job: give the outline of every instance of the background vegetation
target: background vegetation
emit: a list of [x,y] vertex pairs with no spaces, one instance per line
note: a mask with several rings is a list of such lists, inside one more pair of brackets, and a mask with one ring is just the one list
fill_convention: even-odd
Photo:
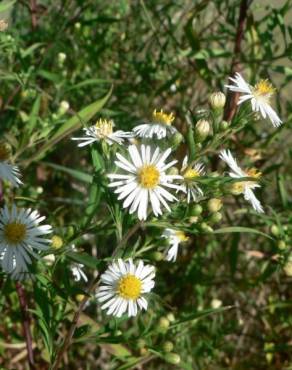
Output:
[[[46,215],[56,234],[62,238],[64,246],[53,251],[56,260],[51,265],[41,264],[34,282],[24,282],[28,303],[36,369],[49,369],[68,331],[81,294],[85,293],[87,285],[73,281],[70,268],[72,261],[83,263],[90,279],[105,268],[106,259],[114,249],[120,233],[126,249],[139,243],[159,245],[160,228],[138,230],[124,236],[124,230],[133,230],[136,220],[116,209],[117,221],[110,217],[108,206],[114,198],[109,199],[105,191],[99,193],[100,203],[92,203],[97,188],[103,188],[99,165],[91,159],[92,151],[79,148],[69,139],[83,124],[93,122],[100,116],[114,119],[119,129],[129,130],[143,119],[149,118],[155,107],[175,112],[177,128],[186,133],[186,118],[209,117],[206,110],[209,93],[219,90],[223,91],[231,72],[239,69],[251,83],[261,78],[268,78],[277,88],[275,105],[284,123],[277,131],[267,122],[247,122],[243,131],[206,144],[198,151],[210,171],[218,170],[217,154],[223,143],[234,152],[239,160],[247,159],[263,172],[264,183],[259,196],[267,213],[261,215],[253,213],[244,201],[230,196],[224,197],[223,220],[213,225],[207,209],[207,200],[201,203],[203,210],[195,233],[175,264],[157,260],[157,254],[149,253],[142,256],[157,266],[156,288],[149,310],[134,319],[110,319],[103,315],[92,297],[82,314],[70,348],[65,355],[62,369],[171,369],[173,360],[167,356],[166,341],[171,341],[182,362],[176,367],[183,369],[292,369],[291,314],[291,272],[287,268],[291,250],[291,129],[292,107],[291,101],[292,51],[291,1],[275,2],[223,0],[207,1],[176,0],[118,1],[107,2],[96,0],[21,0],[0,3],[1,18],[8,21],[8,29],[0,33],[0,89],[1,139],[10,144],[14,157],[23,174],[24,186],[16,190],[3,191],[5,200],[15,199],[18,205],[36,208]],[[30,367],[22,330],[23,319],[19,305],[14,281],[1,274],[0,366],[4,369],[26,369]],[[246,9],[242,36],[239,40],[240,10]],[[184,156],[185,145],[179,148],[179,160]],[[208,223],[211,229],[201,228],[202,223]],[[70,250],[73,243],[79,252]]]

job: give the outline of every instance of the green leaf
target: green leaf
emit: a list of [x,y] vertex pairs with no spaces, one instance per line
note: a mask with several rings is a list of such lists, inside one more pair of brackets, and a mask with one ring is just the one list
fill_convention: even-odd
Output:
[[20,51],[21,57],[22,58],[24,59],[25,58],[31,54],[33,54],[34,51],[44,45],[46,44],[44,43],[36,43],[32,45],[31,46],[24,50],[23,49]]
[[16,1],[17,0],[11,0],[13,1],[8,1],[4,2],[1,4],[0,5],[0,13],[6,11],[13,6]]
[[92,177],[91,175],[78,170],[73,169],[60,165],[48,162],[42,162],[44,165],[65,173],[71,176],[76,179],[85,183],[92,183],[93,179],[93,175]]
[[32,132],[37,122],[37,120],[39,113],[40,108],[41,96],[39,95],[36,99],[34,103],[30,114],[28,123],[27,125],[29,132]]
[[50,139],[25,163],[27,165],[33,161],[40,159],[44,154],[56,144],[64,138],[80,128],[84,124],[88,122],[105,104],[109,98],[112,92],[112,87],[107,94],[102,98],[96,101],[80,111],[74,116],[64,123]]
[[218,234],[223,233],[223,234],[228,233],[249,233],[258,234],[268,238],[272,240],[274,240],[271,236],[265,233],[258,230],[252,228],[239,226],[234,226],[236,227],[227,227],[218,229],[213,232],[214,234]]
[[95,269],[99,266],[101,262],[94,257],[93,257],[86,253],[81,253],[71,252],[71,251],[66,253],[66,256],[70,259],[76,262],[84,265],[90,268]]

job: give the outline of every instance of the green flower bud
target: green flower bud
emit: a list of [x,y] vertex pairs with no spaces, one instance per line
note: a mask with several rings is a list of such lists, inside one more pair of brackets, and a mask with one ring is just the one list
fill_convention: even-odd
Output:
[[157,261],[161,261],[163,258],[163,254],[161,252],[155,251],[156,252],[152,252],[149,256],[150,259],[159,262]]
[[228,122],[223,120],[222,122],[221,120],[219,127],[221,131],[224,131],[229,127],[229,123]]
[[69,109],[70,107],[69,103],[66,101],[61,101],[59,108],[58,113],[61,115],[65,114]]
[[173,313],[169,312],[171,313],[168,313],[166,317],[167,317],[167,318],[170,322],[174,322],[175,321],[175,317]]
[[76,30],[80,30],[81,26],[81,23],[80,22],[76,22],[74,25],[74,27]]
[[61,64],[63,64],[67,57],[67,55],[65,53],[61,52],[58,54],[58,62]]
[[169,320],[165,317],[161,317],[159,320],[158,325],[158,330],[164,332],[168,330],[170,324]]
[[222,207],[222,200],[217,198],[213,198],[209,200],[207,204],[207,209],[208,207],[209,212],[214,213],[219,211]]
[[221,221],[222,219],[222,213],[218,212],[216,212],[212,214],[210,218],[210,221],[214,223],[217,223]]
[[51,244],[52,248],[56,249],[60,249],[63,245],[63,241],[61,237],[57,235],[53,235],[51,240]]
[[213,231],[212,227],[210,227],[207,223],[203,222],[204,223],[201,223],[200,227],[203,232],[208,233],[212,233]]
[[142,349],[140,348],[145,348],[146,346],[146,341],[143,339],[138,339],[137,342],[136,346],[138,347],[136,348]]
[[178,365],[180,363],[181,359],[179,355],[175,353],[167,353],[164,358],[166,362],[167,362],[174,365]]
[[281,240],[278,242],[278,247],[281,251],[282,250],[286,249],[287,245],[286,245],[285,241]]
[[285,273],[288,277],[292,277],[292,261],[288,261],[290,262],[287,262],[285,266],[284,265],[283,269]]
[[191,205],[188,212],[189,216],[199,216],[203,211],[203,209],[201,205],[197,204],[193,205]]
[[183,135],[180,133],[178,132],[176,133],[170,137],[169,142],[169,143],[171,147],[176,148],[180,145],[183,140]]
[[172,342],[168,341],[167,341],[165,342],[164,342],[162,347],[164,352],[171,352],[173,350],[174,346]]
[[280,235],[280,231],[277,225],[275,224],[273,224],[270,229],[270,231],[274,236],[278,236]]

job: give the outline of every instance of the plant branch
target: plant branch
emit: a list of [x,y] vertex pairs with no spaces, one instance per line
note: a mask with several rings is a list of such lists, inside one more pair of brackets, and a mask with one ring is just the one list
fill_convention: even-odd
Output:
[[[240,57],[241,53],[241,49],[245,26],[247,15],[247,11],[252,1],[253,0],[242,0],[241,2],[238,21],[236,34],[235,39],[234,49],[232,61],[231,65],[230,76],[233,76],[235,72],[239,71]],[[227,98],[224,115],[224,119],[227,121],[231,121],[236,111],[237,102],[239,97],[238,93],[228,91]]]
[[22,317],[24,334],[26,342],[26,345],[28,357],[30,369],[35,369],[34,364],[34,360],[32,343],[32,339],[30,329],[30,319],[28,311],[28,306],[24,288],[20,282],[16,282],[16,290],[18,295],[20,306]]

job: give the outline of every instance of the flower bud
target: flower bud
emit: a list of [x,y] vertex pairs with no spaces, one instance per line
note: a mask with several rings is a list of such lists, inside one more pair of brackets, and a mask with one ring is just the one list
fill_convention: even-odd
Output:
[[165,342],[164,342],[162,347],[164,352],[171,352],[173,350],[174,346],[172,342],[168,341],[167,341]]
[[220,308],[222,305],[222,301],[218,299],[217,300],[216,298],[212,300],[211,303],[211,307],[214,309]]
[[81,23],[80,22],[76,22],[74,25],[74,27],[76,30],[80,30],[81,26]]
[[203,140],[209,135],[210,131],[210,124],[207,120],[201,119],[196,123],[195,130],[195,132],[198,139]]
[[287,262],[283,269],[285,273],[288,277],[292,277],[292,261],[288,261],[290,262]]
[[286,249],[287,246],[284,240],[280,240],[278,243],[278,247],[281,251],[282,250]]
[[214,223],[217,223],[221,221],[222,219],[222,213],[219,212],[215,212],[214,214],[213,212],[210,218],[210,221]]
[[59,108],[58,113],[61,115],[65,114],[69,109],[70,107],[69,103],[66,101],[61,101]]
[[169,320],[165,317],[161,317],[159,320],[158,325],[158,331],[162,332],[166,332],[168,329],[170,324]]
[[224,120],[220,122],[219,127],[221,131],[225,131],[229,126],[229,123],[226,121]]
[[180,133],[178,132],[176,133],[169,138],[169,145],[174,148],[176,148],[180,145],[183,140],[183,135]]
[[226,97],[224,93],[220,92],[213,92],[209,97],[209,103],[211,108],[215,110],[220,110],[224,108],[226,100]]
[[146,341],[143,339],[138,339],[136,344],[137,348],[142,349],[140,348],[145,348],[146,346]]
[[155,251],[156,252],[152,252],[149,256],[150,259],[159,262],[157,261],[161,261],[163,258],[163,254],[161,252]]
[[63,245],[63,241],[61,237],[57,235],[53,235],[52,239],[51,240],[51,244],[52,248],[57,249],[61,248]]
[[166,362],[167,362],[174,365],[178,365],[180,363],[181,359],[179,355],[175,353],[167,353],[164,358]]
[[203,209],[201,205],[197,204],[193,205],[191,205],[188,212],[190,216],[198,216],[202,213]]
[[280,235],[280,231],[277,225],[275,224],[273,224],[270,229],[270,231],[274,236],[278,236]]
[[208,207],[209,212],[214,213],[219,211],[222,207],[222,200],[217,198],[213,198],[209,200],[207,204],[207,209]]
[[58,54],[58,62],[61,64],[63,64],[67,57],[67,55],[65,53],[61,52],[59,53]]
[[208,233],[212,233],[213,231],[212,227],[207,224],[208,223],[202,222],[204,223],[201,223],[200,227],[202,231]]
[[198,216],[191,216],[189,219],[190,224],[196,224],[198,222],[199,218]]
[[49,254],[45,256],[44,256],[43,260],[45,261],[47,265],[51,266],[55,261],[55,257],[54,254]]
[[84,299],[85,295],[83,294],[77,294],[75,297],[78,302],[80,302]]
[[167,174],[170,175],[178,175],[179,173],[178,169],[176,167],[172,167],[172,169],[171,167]]
[[167,318],[170,322],[174,322],[175,321],[175,317],[173,313],[169,312],[171,313],[168,313],[166,317],[167,317]]

